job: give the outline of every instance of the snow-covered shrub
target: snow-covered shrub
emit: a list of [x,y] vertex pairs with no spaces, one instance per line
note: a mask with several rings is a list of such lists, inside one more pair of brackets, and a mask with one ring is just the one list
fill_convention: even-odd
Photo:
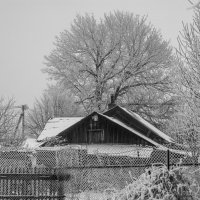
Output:
[[169,170],[164,166],[162,167],[153,167],[149,169],[148,169],[136,180],[132,183],[128,185],[122,190],[118,192],[114,193],[112,199],[115,200],[153,200],[157,199],[164,200],[181,200],[186,199],[188,200],[193,199],[194,194],[192,191],[192,178],[184,172],[184,169],[180,167]]

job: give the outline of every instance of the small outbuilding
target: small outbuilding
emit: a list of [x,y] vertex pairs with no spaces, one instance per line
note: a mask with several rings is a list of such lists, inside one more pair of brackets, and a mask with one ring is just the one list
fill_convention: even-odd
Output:
[[[130,145],[159,147],[166,144],[174,143],[174,140],[170,137],[156,128],[137,114],[124,108],[120,106],[115,106],[115,107],[103,113],[94,112],[89,115],[85,117],[76,117],[58,118],[54,118],[48,121],[44,129],[40,135],[37,140],[39,141],[47,141],[51,138],[58,138],[62,140],[66,141],[66,144],[76,144],[81,145],[88,144],[102,144],[107,145],[111,144],[126,145]],[[44,142],[43,145],[44,146],[48,144]]]

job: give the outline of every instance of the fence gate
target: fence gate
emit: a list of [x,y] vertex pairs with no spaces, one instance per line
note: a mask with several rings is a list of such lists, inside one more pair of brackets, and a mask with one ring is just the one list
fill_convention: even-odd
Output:
[[35,199],[40,200],[63,200],[64,198],[63,181],[70,178],[66,176],[64,177],[59,171],[55,169],[43,168],[19,168],[21,167],[15,168],[10,168],[0,168],[0,199],[3,200],[31,200]]

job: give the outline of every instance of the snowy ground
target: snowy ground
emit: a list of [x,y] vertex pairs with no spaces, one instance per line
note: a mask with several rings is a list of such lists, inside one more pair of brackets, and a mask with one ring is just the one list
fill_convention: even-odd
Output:
[[113,191],[98,192],[88,191],[89,192],[84,192],[77,194],[66,194],[65,200],[107,200],[111,199],[112,195],[113,197],[112,193]]
[[90,145],[82,145],[81,147],[82,149],[86,149],[88,154],[104,154],[116,156],[123,156],[138,157],[138,154],[140,158],[145,158],[150,157],[151,154],[153,150],[153,148],[147,147],[139,147],[135,145],[121,145],[103,144],[98,145],[92,144]]

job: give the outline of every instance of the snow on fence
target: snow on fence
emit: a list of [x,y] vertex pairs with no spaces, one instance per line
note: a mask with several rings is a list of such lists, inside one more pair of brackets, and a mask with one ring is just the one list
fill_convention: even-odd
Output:
[[[65,199],[71,199],[75,197],[72,195],[84,195],[85,193],[96,194],[102,194],[102,192],[110,190],[121,190],[136,179],[148,168],[153,164],[165,165],[169,168],[175,165],[198,165],[197,159],[193,158],[190,150],[165,149],[157,149],[150,147],[143,148],[138,146],[126,145],[67,145],[69,146],[57,147],[43,147],[33,150],[35,151],[21,150],[0,150],[0,195],[6,196],[9,192],[16,196],[24,193],[20,189],[24,182],[29,191],[26,195],[49,195],[53,194],[52,186],[57,184],[58,191],[62,191],[62,195],[70,198]],[[61,179],[53,179],[53,177],[59,177],[58,172],[65,178]],[[16,191],[12,192],[12,186],[14,182],[16,186]],[[46,179],[44,180],[40,177],[48,177],[52,177],[52,180]],[[40,193],[40,189],[44,194]],[[5,176],[2,174],[8,174]],[[21,177],[27,177],[24,179]]]

